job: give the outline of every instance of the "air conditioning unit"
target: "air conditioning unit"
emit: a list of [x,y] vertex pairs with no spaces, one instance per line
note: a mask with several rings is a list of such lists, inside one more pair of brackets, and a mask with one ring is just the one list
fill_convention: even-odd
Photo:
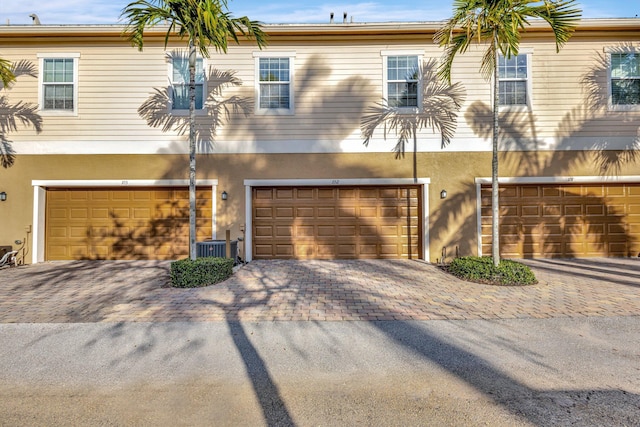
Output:
[[[202,242],[196,242],[196,257],[217,257],[226,258],[226,240],[207,240]],[[231,251],[231,258],[233,258],[235,264],[238,261],[237,256],[237,240],[230,241]]]

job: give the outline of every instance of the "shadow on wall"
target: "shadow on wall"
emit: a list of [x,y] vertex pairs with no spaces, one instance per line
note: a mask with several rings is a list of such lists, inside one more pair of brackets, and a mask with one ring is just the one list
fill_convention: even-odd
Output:
[[[297,69],[295,85],[296,108],[301,113],[296,116],[273,116],[251,115],[250,121],[245,119],[254,104],[253,98],[244,96],[224,97],[222,92],[228,88],[241,86],[241,82],[231,72],[210,71],[207,86],[209,92],[205,106],[206,114],[198,115],[197,124],[198,149],[202,155],[198,158],[198,177],[217,178],[232,197],[238,197],[241,201],[220,203],[219,207],[218,228],[239,228],[236,220],[244,215],[244,188],[239,187],[241,178],[251,177],[298,178],[319,178],[314,175],[304,175],[305,171],[331,170],[336,176],[357,178],[375,176],[371,169],[365,165],[351,166],[338,165],[326,154],[293,154],[272,156],[268,154],[248,155],[216,155],[215,136],[224,132],[224,139],[248,141],[258,153],[262,150],[255,143],[259,138],[274,139],[270,142],[276,149],[295,121],[295,127],[306,128],[309,150],[315,152],[340,151],[338,143],[357,129],[366,105],[371,101],[371,83],[359,76],[348,77],[327,89],[327,82],[332,72],[323,55],[314,55],[301,67]],[[164,132],[178,132],[181,136],[188,132],[188,117],[171,114],[170,88],[156,88],[151,96],[139,109],[139,113],[150,126],[160,128]],[[375,207],[379,213],[388,208],[396,209],[396,227],[400,227],[407,240],[402,243],[412,258],[418,256],[419,243],[414,236],[420,233],[404,233],[404,229],[419,229],[418,221],[413,221],[400,207],[379,205]],[[370,238],[378,242],[377,254],[389,239],[380,234],[380,225],[361,219],[362,226],[375,230]],[[174,179],[187,175],[187,161],[183,164],[174,163],[164,174],[164,179]],[[295,243],[296,229],[304,229],[303,218],[294,218],[289,226],[290,234],[286,240],[290,246]],[[403,166],[385,169],[390,176],[408,176]],[[322,135],[316,135],[311,129],[322,129]],[[338,212],[348,206],[336,206]]]
[[[619,175],[624,166],[636,163],[639,156],[640,143],[638,115],[623,111],[609,111],[608,106],[608,78],[610,66],[608,55],[596,52],[593,67],[585,71],[581,80],[585,94],[585,104],[573,108],[559,122],[555,133],[556,145],[549,154],[542,151],[551,149],[538,136],[537,119],[532,112],[502,112],[500,118],[501,170],[514,171],[513,176],[541,177],[569,175],[576,169],[585,169],[603,177]],[[580,224],[573,224],[567,219],[560,220],[563,233],[570,233],[576,228],[580,228],[594,251],[602,256],[636,256],[639,249],[638,233],[630,234],[631,228],[611,197],[589,193],[590,204],[607,212],[602,221],[582,214],[578,215]],[[473,247],[476,243],[456,240],[457,236],[449,237],[447,227],[449,223],[463,224],[464,236],[476,236],[476,209],[469,211],[468,206],[476,203],[476,185],[469,184],[466,188],[443,201],[441,209],[434,213],[432,234],[435,238],[443,240],[445,246]],[[563,237],[564,249],[561,256],[556,249],[557,242],[554,235],[559,222],[553,219],[538,218],[535,222],[540,231],[538,239],[524,232],[528,226],[525,220],[501,224],[500,235],[507,247],[540,247],[535,256],[548,256],[546,250],[551,249],[553,256],[571,257],[578,254],[571,248],[574,243],[568,235]],[[492,111],[489,105],[475,101],[465,113],[465,118],[476,135],[484,139],[491,138],[491,121]],[[500,191],[501,217],[510,215],[509,206],[504,187]],[[571,188],[558,186],[557,190],[569,200],[576,197]],[[483,253],[491,253],[490,232],[483,240]],[[602,126],[612,127],[611,122],[617,123],[620,129],[603,135]],[[541,201],[538,206],[540,214],[557,206],[547,206]],[[589,146],[577,137],[594,135]],[[483,224],[490,220],[490,210],[483,217]],[[611,230],[611,235],[602,232],[603,224]],[[628,52],[623,45],[614,51]],[[625,241],[626,250],[621,250],[620,241]],[[505,251],[501,243],[501,255],[510,256]],[[490,200],[483,199],[483,204],[490,204]],[[622,145],[617,137],[624,137]]]
[[[367,147],[375,134],[376,129],[382,127],[383,137],[386,141],[387,136],[392,133],[398,138],[393,150],[396,154],[396,159],[404,158],[407,143],[413,142],[413,178],[418,179],[417,160],[417,144],[418,132],[423,129],[428,128],[441,135],[441,149],[448,145],[456,130],[458,114],[465,97],[465,90],[461,83],[450,84],[440,77],[437,72],[438,66],[436,59],[423,62],[406,78],[420,80],[421,95],[414,95],[420,103],[419,108],[409,108],[401,103],[396,105],[384,99],[367,109],[365,114],[360,121],[364,143]],[[411,96],[408,85],[401,95],[401,99],[407,99]]]
[[[242,86],[242,80],[237,78],[234,71],[222,71],[211,67],[206,77],[206,84],[207,93],[203,101],[203,108],[197,111],[195,134],[197,143],[197,151],[201,153],[211,153],[215,151],[214,144],[218,132],[230,118],[239,115],[246,117],[253,109],[253,103],[251,98],[236,95],[224,97],[222,93],[231,88]],[[164,132],[177,132],[179,136],[189,135],[189,110],[173,110],[174,103],[172,98],[173,88],[169,87],[154,88],[150,97],[139,107],[138,112],[150,127],[160,128]],[[170,53],[173,58],[179,57],[187,62],[187,54],[180,50]],[[189,75],[182,76],[183,81],[189,81]],[[188,74],[188,68],[181,71]]]
[[[189,257],[189,218],[188,191],[184,189],[164,188],[149,188],[149,192],[154,194],[155,204],[151,205],[133,207],[126,205],[110,209],[108,219],[96,219],[87,228],[85,237],[82,244],[86,252],[75,254],[74,259],[113,260],[158,259],[171,260]],[[198,189],[196,207],[197,241],[212,239],[211,189]],[[109,193],[110,189],[99,190]]]
[[[0,163],[4,169],[13,166],[16,159],[16,153],[12,145],[12,141],[8,139],[8,134],[17,131],[19,126],[32,126],[39,134],[42,130],[42,118],[38,113],[38,106],[27,102],[19,101],[15,103],[11,103],[6,95],[0,95]],[[37,78],[37,74],[35,66],[30,61],[22,60],[12,65],[13,74],[18,78],[21,76],[28,76]],[[6,91],[11,89],[11,87],[1,88]]]
[[[357,130],[366,106],[371,100],[374,92],[371,82],[367,79],[357,75],[341,79],[334,85],[328,86],[333,70],[327,64],[332,63],[325,56],[317,54],[312,56],[300,67],[296,63],[295,90],[295,115],[255,115],[248,120],[236,115],[232,117],[225,132],[225,137],[233,141],[244,141],[251,143],[281,144],[285,140],[294,140],[307,145],[316,152],[328,151],[340,152],[340,142]],[[258,152],[265,150],[259,144],[252,148]]]

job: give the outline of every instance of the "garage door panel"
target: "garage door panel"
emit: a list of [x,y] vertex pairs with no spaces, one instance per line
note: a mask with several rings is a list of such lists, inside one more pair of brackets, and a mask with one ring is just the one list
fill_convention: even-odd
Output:
[[[619,256],[633,255],[636,246],[640,246],[640,226],[634,227],[640,220],[640,184],[606,184],[588,185],[569,184],[565,185],[508,185],[501,193],[501,204],[509,207],[501,210],[501,236],[504,244],[500,252],[515,257]],[[484,186],[481,193],[481,228],[483,253],[491,253],[491,211],[490,186]],[[514,204],[519,207],[517,213],[511,208]]]
[[[275,217],[277,219],[290,219],[294,217],[294,209],[290,207],[276,207],[274,211]],[[305,210],[303,209],[297,213],[301,216],[305,216],[304,215]]]
[[553,205],[545,204],[542,208],[542,216],[545,217],[553,217],[555,218],[561,216],[562,212],[562,206],[560,205]]
[[337,229],[339,238],[340,237],[344,237],[348,238],[356,236],[356,225],[339,225]]
[[525,205],[521,206],[521,216],[526,217],[534,217],[536,218],[541,216],[542,214],[541,207],[537,205]]
[[341,218],[355,218],[357,217],[356,212],[356,208],[354,207],[349,208],[339,207],[338,210],[338,217]]
[[299,189],[299,194],[308,194],[310,199],[316,190],[317,191],[317,197],[320,199],[334,199],[336,196],[337,190],[332,188],[320,188],[315,190],[311,188],[305,188],[303,189]]
[[625,237],[627,235],[628,231],[624,224],[616,223],[609,223],[611,224],[607,224],[607,234],[613,238],[616,236],[621,236]]
[[[353,258],[357,257],[356,248],[356,244],[337,244],[337,249],[336,258]],[[367,254],[371,254],[366,252],[362,252],[360,253]],[[361,250],[362,251],[363,246],[360,246]],[[375,252],[372,253],[375,255]]]
[[573,205],[564,205],[563,213],[565,217],[568,216],[581,216],[584,214],[583,211],[583,205],[580,205],[577,204]]
[[254,210],[254,214],[257,220],[258,219],[270,219],[274,218],[273,210],[274,209],[270,208],[259,207]]
[[[509,198],[518,196],[518,189],[515,187],[501,187],[503,188],[499,188],[499,192],[500,196],[506,199]],[[489,198],[491,194],[489,191]]]
[[608,216],[615,216],[624,215],[626,210],[627,210],[625,204],[615,203],[609,203],[606,207],[606,211]]
[[356,191],[355,189],[343,188],[339,188],[338,190],[337,188],[338,197],[339,199],[343,199],[352,200],[356,198]]
[[[303,258],[374,258],[388,255],[383,253],[382,246],[388,237],[393,242],[395,257],[403,257],[401,246],[396,241],[406,238],[410,245],[418,246],[419,238],[403,236],[403,225],[410,233],[419,233],[418,217],[420,213],[419,201],[409,197],[399,197],[402,193],[419,195],[417,187],[293,187],[283,189],[283,194],[293,194],[293,200],[270,200],[257,197],[265,193],[265,189],[253,188],[253,202],[254,254],[256,258],[288,257]],[[272,238],[261,233],[261,227],[270,227],[275,225],[282,227],[290,227],[293,231],[292,235],[282,236],[283,243],[294,249],[281,253],[273,245],[271,254],[267,254],[268,239]],[[293,208],[294,215],[290,218],[283,217],[269,218],[262,209]],[[415,214],[415,219],[402,216],[402,205],[407,215]],[[278,187],[267,190],[278,194]],[[418,257],[417,251],[412,251],[412,257]],[[417,225],[408,228],[412,223]]]
[[329,218],[334,219],[336,216],[336,209],[333,207],[319,207],[317,211],[317,214],[318,218]]
[[636,204],[632,203],[627,205],[627,212],[630,217],[637,217],[634,219],[640,219],[640,204]]
[[375,207],[360,207],[359,212],[359,216],[360,218],[369,219],[374,219],[378,217],[378,209]]

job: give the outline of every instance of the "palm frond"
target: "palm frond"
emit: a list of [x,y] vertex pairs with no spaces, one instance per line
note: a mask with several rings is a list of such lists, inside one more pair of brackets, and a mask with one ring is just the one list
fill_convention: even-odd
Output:
[[10,61],[0,58],[0,80],[4,88],[8,87],[14,80],[15,82],[16,77],[13,71],[13,67]]
[[134,46],[142,50],[144,43],[144,33],[145,29],[164,23],[168,25],[164,40],[165,48],[168,44],[171,36],[175,35],[182,39],[187,39],[195,46],[203,57],[209,57],[209,48],[213,48],[217,51],[227,53],[229,40],[239,43],[239,35],[254,39],[260,49],[266,45],[267,37],[261,28],[261,22],[251,20],[247,17],[234,18],[227,8],[227,2],[223,0],[137,0],[127,5],[123,10],[120,17],[127,22],[123,35],[129,39]]

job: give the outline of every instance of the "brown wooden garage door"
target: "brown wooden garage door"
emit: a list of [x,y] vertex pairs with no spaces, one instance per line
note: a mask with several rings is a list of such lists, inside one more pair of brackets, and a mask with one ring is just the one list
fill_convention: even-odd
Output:
[[[500,191],[501,216],[500,235],[502,256],[517,258],[629,256],[637,256],[640,251],[640,184],[577,185],[502,185]],[[491,187],[482,187],[482,254],[491,254]]]
[[419,186],[367,187],[253,187],[253,253],[255,259],[286,258],[309,259],[391,258],[419,258],[422,209]]
[[[188,188],[148,188],[52,188],[47,190],[45,246],[47,260],[91,259],[175,259],[188,256]],[[212,229],[211,188],[197,190],[198,211],[197,220],[198,240],[211,238]]]

